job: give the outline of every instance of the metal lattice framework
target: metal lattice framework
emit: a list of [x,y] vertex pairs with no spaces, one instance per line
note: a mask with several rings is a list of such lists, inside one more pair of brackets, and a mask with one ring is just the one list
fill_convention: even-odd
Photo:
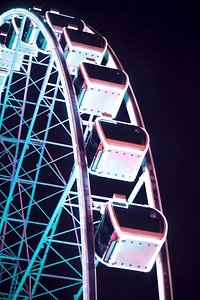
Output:
[[[34,12],[24,9],[11,9],[0,16],[1,37],[0,50],[0,133],[0,228],[1,234],[0,277],[0,299],[82,299],[97,299],[96,276],[93,223],[98,223],[100,219],[100,211],[101,203],[111,200],[114,189],[114,182],[111,186],[111,192],[101,193],[94,179],[89,180],[85,149],[85,142],[88,132],[88,127],[96,117],[92,115],[86,116],[79,112],[73,83],[63,51],[55,33],[45,20],[45,16],[41,16]],[[146,154],[146,163],[143,172],[136,182],[122,188],[122,193],[126,190],[128,202],[138,201],[138,195],[143,194],[147,204],[162,211],[161,201],[151,151]],[[166,241],[156,261],[158,283],[160,299],[173,299],[167,242]],[[125,111],[125,117],[120,117],[124,121],[144,127],[143,121],[133,91],[129,85],[121,110]],[[120,63],[111,48],[107,46],[108,60],[107,65],[122,70]],[[32,24],[31,30],[32,38],[31,42],[27,42],[23,35],[29,35],[26,29],[27,22]],[[8,27],[14,28],[8,44],[4,41],[8,40]],[[94,30],[86,26],[86,31],[95,33]],[[38,46],[36,39],[40,34],[40,42]]]

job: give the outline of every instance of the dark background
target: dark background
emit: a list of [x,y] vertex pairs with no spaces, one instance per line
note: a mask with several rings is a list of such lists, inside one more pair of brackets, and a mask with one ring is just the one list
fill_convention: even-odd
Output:
[[[0,13],[10,8],[19,7],[27,8],[36,5],[42,6],[45,10],[52,8],[59,8],[61,13],[79,17],[102,34],[107,40],[116,53],[129,77],[142,113],[146,128],[150,135],[151,145],[159,183],[164,213],[168,220],[169,226],[168,238],[175,300],[187,299],[192,300],[200,299],[199,268],[199,238],[200,234],[199,215],[199,152],[200,148],[199,137],[199,88],[200,18],[200,14],[197,5],[192,1],[102,1],[96,2],[75,0],[67,1],[14,1],[4,0],[0,5]],[[100,265],[98,272],[98,286],[99,300],[113,300],[119,299],[128,300],[157,299],[154,293],[154,281],[151,274],[133,274],[133,272],[121,270],[112,270]]]

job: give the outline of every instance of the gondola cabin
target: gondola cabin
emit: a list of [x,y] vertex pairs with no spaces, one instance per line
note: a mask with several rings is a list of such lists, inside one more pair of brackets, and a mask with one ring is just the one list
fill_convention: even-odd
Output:
[[120,205],[117,203],[110,202],[106,204],[105,212],[102,217],[96,232],[95,239],[96,256],[101,262],[107,266],[132,270],[145,272],[149,272],[152,268],[155,262],[157,256],[166,238],[167,230],[167,221],[161,212],[148,206],[136,204],[129,204],[125,206]]
[[16,48],[17,40],[20,29],[22,19],[19,17],[14,17],[9,24],[9,28],[8,29],[6,38],[5,43],[6,47],[10,49],[14,49]]
[[32,46],[35,46],[37,38],[38,38],[38,34],[40,33],[40,29],[28,18],[26,18],[23,31],[22,37],[22,41],[29,44],[29,48],[32,44]]
[[76,75],[80,64],[83,61],[89,61],[97,64],[101,64],[103,60],[107,47],[107,42],[105,38],[97,34],[94,34],[65,27],[61,36],[60,42],[63,49],[67,64],[69,65],[70,72],[72,75]]
[[64,27],[70,28],[76,30],[84,31],[86,26],[85,27],[85,23],[81,20],[77,18],[71,16],[60,14],[59,12],[51,11],[47,11],[46,14],[46,18],[47,22],[53,30],[56,35],[57,35],[58,39],[61,35]]
[[111,120],[104,120],[100,118],[96,118],[86,145],[86,150],[89,169],[90,173],[94,175],[125,181],[134,181],[138,173],[143,161],[149,145],[149,137],[147,132],[143,128],[127,123]]
[[77,78],[75,79],[74,84],[76,91],[78,99],[79,108],[80,112],[91,114],[98,116],[107,115],[111,118],[115,118],[118,112],[127,89],[129,83],[129,79],[127,74],[120,70],[94,64],[84,62],[81,63]]

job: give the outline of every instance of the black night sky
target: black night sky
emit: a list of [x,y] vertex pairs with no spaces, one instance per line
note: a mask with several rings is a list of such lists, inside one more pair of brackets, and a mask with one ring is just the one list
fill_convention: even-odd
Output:
[[[20,7],[27,8],[36,5],[42,6],[45,10],[52,8],[59,8],[61,13],[79,17],[103,35],[116,53],[129,77],[140,107],[146,128],[150,136],[152,150],[156,167],[164,212],[169,224],[168,238],[175,300],[189,299],[193,300],[200,299],[199,274],[199,245],[200,227],[198,223],[200,206],[199,201],[199,155],[200,149],[199,136],[199,78],[200,62],[199,58],[200,48],[200,24],[199,11],[194,1],[108,1],[87,1],[73,0],[41,1],[35,0],[17,1],[7,0],[0,3],[0,14],[9,8]],[[139,274],[136,282],[132,279],[131,272],[119,270],[115,272],[100,265],[98,277],[100,293],[99,300],[114,300],[118,299],[129,300],[155,299],[145,278],[151,275]],[[142,293],[139,294],[138,284]],[[135,295],[133,287],[136,286]],[[129,291],[131,285],[131,295]]]

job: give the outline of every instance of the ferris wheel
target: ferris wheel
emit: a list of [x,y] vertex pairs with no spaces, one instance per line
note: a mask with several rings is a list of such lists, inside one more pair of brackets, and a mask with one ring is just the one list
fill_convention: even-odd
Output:
[[155,264],[158,289],[158,299],[163,300],[173,299],[170,267],[167,240],[167,221],[162,211],[162,205],[152,156],[149,144],[149,135],[145,128],[139,108],[127,74],[106,39],[83,21],[71,16],[61,14],[57,11],[42,12],[37,9],[24,9],[19,8],[9,10],[0,16],[0,182],[0,254],[0,299],[72,299],[97,300],[97,285],[96,270],[99,264],[132,272],[150,272]]

